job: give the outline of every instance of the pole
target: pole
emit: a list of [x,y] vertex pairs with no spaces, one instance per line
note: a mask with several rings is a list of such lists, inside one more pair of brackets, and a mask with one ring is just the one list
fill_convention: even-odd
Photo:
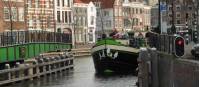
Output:
[[85,28],[85,30],[85,45],[86,43],[86,34],[87,32]]
[[174,12],[174,1],[172,0],[172,25],[171,30],[172,34],[176,34],[176,29],[174,19],[175,19]]
[[159,11],[158,15],[159,13],[158,17],[159,16],[158,21],[159,23],[158,28],[159,34],[161,30],[161,11],[160,4],[160,0],[158,0],[158,7]]

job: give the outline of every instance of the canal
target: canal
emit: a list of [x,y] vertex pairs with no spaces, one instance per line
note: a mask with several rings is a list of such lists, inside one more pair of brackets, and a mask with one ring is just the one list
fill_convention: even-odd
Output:
[[84,57],[82,58],[75,58],[74,63],[75,65],[74,70],[70,71],[66,71],[59,73],[46,76],[42,77],[38,79],[34,79],[33,81],[25,81],[13,84],[8,85],[3,87],[136,87],[135,84],[136,80],[137,82],[137,77],[131,74],[116,74],[118,75],[111,73],[106,73],[103,75],[97,75],[96,76],[95,71],[92,58],[90,57]]

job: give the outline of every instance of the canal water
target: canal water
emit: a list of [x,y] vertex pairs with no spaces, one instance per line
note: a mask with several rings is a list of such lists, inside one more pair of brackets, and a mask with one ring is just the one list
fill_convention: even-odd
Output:
[[97,75],[96,76],[95,71],[92,58],[90,57],[84,57],[82,58],[75,58],[74,63],[75,65],[74,70],[70,71],[65,71],[60,73],[54,74],[47,76],[42,77],[38,79],[34,79],[33,81],[25,81],[13,84],[4,87],[136,87],[135,84],[136,80],[137,82],[137,77],[131,74],[122,74],[106,73],[103,75]]

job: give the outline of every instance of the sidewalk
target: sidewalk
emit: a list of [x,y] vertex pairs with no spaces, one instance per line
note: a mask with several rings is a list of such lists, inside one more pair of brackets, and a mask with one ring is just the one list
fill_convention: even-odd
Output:
[[187,45],[185,45],[185,53],[184,58],[188,58],[186,59],[190,58],[188,59],[193,58],[192,54],[191,53],[192,47],[196,44],[193,42],[191,42]]
[[76,45],[73,49],[74,49],[87,48],[89,49],[93,47],[95,45],[93,44],[80,44]]
[[74,56],[77,57],[87,56],[91,56],[91,48],[92,48],[94,44],[80,44],[82,45],[77,45],[72,49],[72,53],[74,53]]

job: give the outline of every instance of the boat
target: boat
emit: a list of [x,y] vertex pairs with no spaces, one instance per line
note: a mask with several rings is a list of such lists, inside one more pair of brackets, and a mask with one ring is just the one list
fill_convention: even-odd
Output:
[[120,42],[120,40],[118,40],[111,38],[104,38],[100,40],[93,46],[91,51],[93,59],[94,65],[97,74],[98,73],[102,73],[107,70],[110,70],[114,72],[135,72],[135,71],[138,66],[137,60],[139,53],[139,49],[131,47],[126,44],[123,44],[121,43],[125,41]]

